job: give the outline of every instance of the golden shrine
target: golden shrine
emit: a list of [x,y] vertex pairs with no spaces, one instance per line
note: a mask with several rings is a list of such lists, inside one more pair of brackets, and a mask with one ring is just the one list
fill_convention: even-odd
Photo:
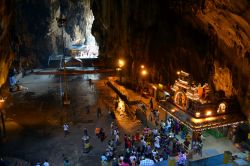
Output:
[[200,131],[212,128],[216,128],[226,126],[233,125],[245,122],[246,120],[245,116],[241,113],[239,104],[235,100],[234,98],[227,98],[223,95],[219,95],[212,91],[212,90],[206,82],[202,87],[199,83],[197,87],[192,80],[189,73],[182,71],[178,71],[178,78],[175,82],[173,86],[171,86],[171,96],[168,100],[159,102],[159,107],[164,110],[168,112],[169,115],[176,119],[189,128],[193,131]]

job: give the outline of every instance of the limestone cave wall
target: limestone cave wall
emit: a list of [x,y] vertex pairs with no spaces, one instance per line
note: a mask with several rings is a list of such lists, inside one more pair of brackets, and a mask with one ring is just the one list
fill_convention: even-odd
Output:
[[95,17],[92,32],[100,46],[100,56],[110,58],[111,64],[116,64],[116,60],[121,57],[127,60],[126,67],[130,76],[133,80],[139,77],[137,73],[140,64],[145,64],[150,72],[149,80],[155,82],[161,82],[165,84],[171,84],[176,78],[176,71],[181,69],[190,73],[197,82],[209,82],[216,91],[224,91],[226,96],[230,96],[237,95],[243,110],[249,117],[250,109],[250,60],[249,56],[250,46],[249,26],[250,20],[250,2],[246,0],[241,0],[237,1],[231,0],[179,0],[175,1],[171,0],[138,0],[134,1],[100,0],[92,0],[91,7]]
[[13,1],[11,0],[1,0],[0,3],[0,88],[2,88],[2,86],[5,82],[7,78],[9,68],[14,58],[14,54],[11,48],[12,48],[11,42],[10,39],[11,34],[10,31],[11,19],[13,15],[13,9],[12,11]]
[[12,0],[2,0],[0,3],[0,78],[0,87],[6,82],[8,73],[10,67],[15,67],[18,71],[30,69],[34,67],[46,67],[50,55],[62,53],[61,29],[57,25],[56,19],[62,14],[67,18],[67,23],[64,29],[64,34],[65,48],[75,43],[81,43],[90,44],[95,42],[94,38],[91,34],[91,27],[94,19],[93,14],[90,8],[90,0]]
[[20,62],[23,68],[37,67],[39,66],[43,67],[46,66],[49,56],[55,54],[62,54],[62,38],[61,34],[62,30],[57,26],[57,19],[61,14],[68,20],[64,28],[64,44],[65,48],[73,44],[78,43],[87,43],[92,41],[94,37],[91,37],[91,25],[93,21],[92,11],[90,9],[90,0],[80,0],[82,1],[73,0],[15,0],[15,5],[12,7],[15,12],[15,17],[13,17],[13,30],[14,38],[11,39],[15,46],[16,60]]

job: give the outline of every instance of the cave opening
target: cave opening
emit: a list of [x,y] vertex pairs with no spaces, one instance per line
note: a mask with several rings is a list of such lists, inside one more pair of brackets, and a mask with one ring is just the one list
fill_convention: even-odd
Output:
[[[70,61],[70,65],[72,65],[72,60],[78,63],[77,67],[78,66],[87,65],[83,62],[91,62],[96,59],[98,59],[99,51],[99,47],[94,37],[91,32],[93,22],[95,18],[91,9],[90,4],[90,0],[85,0],[83,1],[61,1],[57,8],[53,7],[51,10],[51,13],[48,33],[49,41],[51,49],[51,54],[48,58],[48,66],[52,66],[52,61],[57,61],[56,63],[57,67],[59,62],[61,67],[62,66],[60,61],[61,57],[65,57],[66,61]],[[64,18],[65,22],[63,26],[58,26],[58,21],[60,18]]]
[[[72,39],[72,42],[69,43],[68,48],[70,51],[70,55],[80,59],[94,59],[98,58],[98,53],[99,47],[96,41],[94,36],[92,35],[91,31],[94,20],[95,19],[92,11],[90,7],[90,1],[87,0],[83,5],[84,13],[83,12],[84,17],[78,21],[80,25],[76,25],[74,28],[74,35]],[[84,24],[84,28],[82,33],[81,31],[81,27],[79,26],[83,26]]]

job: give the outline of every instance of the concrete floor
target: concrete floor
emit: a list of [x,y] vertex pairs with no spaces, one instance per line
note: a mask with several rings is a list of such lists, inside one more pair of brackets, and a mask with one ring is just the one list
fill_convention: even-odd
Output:
[[[67,157],[72,165],[77,166],[87,165],[96,166],[100,166],[100,157],[106,148],[107,142],[110,138],[110,124],[113,120],[109,116],[106,107],[108,105],[114,109],[114,101],[117,95],[108,87],[104,85],[107,80],[107,74],[85,74],[83,75],[68,76],[69,95],[71,99],[71,104],[66,108],[62,106],[61,95],[64,89],[63,76],[45,75],[29,75],[20,79],[20,83],[29,89],[25,91],[12,93],[12,96],[7,100],[6,111],[7,140],[0,145],[0,156],[4,156],[20,158],[34,163],[39,160],[43,161],[47,158],[52,165],[59,166],[63,164],[63,154]],[[134,118],[127,116],[122,110],[116,112],[117,122],[121,132],[121,140],[124,133],[134,133],[137,129],[141,129],[142,125],[140,121]],[[240,151],[234,147],[230,141],[224,138],[218,140],[209,135],[204,143],[204,149],[214,149],[219,153],[223,153],[225,149],[236,153]],[[87,128],[91,137],[90,142],[93,147],[89,154],[83,153],[82,146],[83,128]],[[103,127],[109,137],[103,142],[97,139],[94,132],[96,127]],[[64,122],[70,123],[70,134],[64,138],[63,127]],[[96,116],[96,110],[99,105],[102,109],[103,116],[99,120]],[[94,83],[94,88],[90,87],[88,81],[90,77]],[[137,99],[139,97],[129,92],[129,97]],[[90,113],[87,114],[85,107],[90,104]],[[127,89],[121,89],[125,93]],[[121,102],[121,107],[123,107]]]
[[[113,91],[105,85],[106,78],[104,74],[83,74],[85,75],[68,76],[69,95],[71,99],[71,103],[68,108],[64,108],[60,97],[64,87],[63,80],[63,76],[45,75],[29,75],[19,80],[21,84],[29,89],[25,91],[12,93],[12,96],[8,99],[6,107],[6,113],[7,139],[5,143],[1,144],[0,152],[0,156],[6,156],[20,158],[34,163],[39,160],[43,161],[47,158],[52,165],[58,166],[63,164],[63,154],[67,157],[72,165],[77,166],[83,165],[100,166],[100,156],[105,151],[107,143],[110,137],[110,124],[112,120],[106,109],[107,104],[113,108],[114,104],[115,95]],[[132,132],[141,127],[139,120],[129,118],[125,115],[119,115],[118,119],[121,130],[127,133]],[[82,139],[84,127],[88,129],[90,136],[90,142],[93,147],[89,154],[82,153]],[[103,142],[97,139],[94,132],[96,127],[103,127],[109,137]],[[64,122],[70,123],[70,134],[64,138],[63,127]],[[96,116],[96,110],[99,105],[102,109],[103,116],[99,120]],[[89,85],[88,78],[92,79],[94,83],[93,90]],[[85,107],[90,104],[90,113],[87,115]]]

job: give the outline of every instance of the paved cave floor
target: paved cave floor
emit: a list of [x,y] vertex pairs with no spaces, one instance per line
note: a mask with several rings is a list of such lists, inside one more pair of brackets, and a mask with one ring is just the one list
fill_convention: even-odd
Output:
[[[71,76],[67,76],[69,93],[71,101],[69,108],[63,108],[61,98],[60,97],[64,87],[64,76],[46,75],[29,75],[20,79],[20,84],[28,88],[28,90],[12,93],[6,104],[6,116],[7,138],[6,142],[1,145],[0,152],[0,156],[4,156],[20,158],[33,163],[39,160],[43,161],[47,158],[51,165],[59,166],[63,164],[63,155],[67,157],[72,165],[85,165],[100,166],[100,155],[105,151],[107,143],[110,138],[110,123],[113,121],[106,110],[106,105],[114,107],[113,101],[116,95],[109,87],[105,86],[105,81],[107,81],[107,74],[100,74],[88,74]],[[121,117],[117,120],[119,121],[121,136],[125,133],[132,133],[142,127],[141,123],[137,120],[128,119],[127,117]],[[84,128],[87,128],[90,136],[90,142],[93,147],[89,153],[85,154],[82,149],[82,138]],[[96,137],[94,132],[96,127],[103,127],[109,137],[103,143]],[[70,134],[64,138],[63,125],[64,121],[70,123]],[[103,116],[98,119],[96,115],[96,110],[99,105],[102,109]],[[94,83],[94,88],[90,88],[88,80],[90,77]],[[90,112],[88,115],[85,108],[88,104],[90,107]]]

